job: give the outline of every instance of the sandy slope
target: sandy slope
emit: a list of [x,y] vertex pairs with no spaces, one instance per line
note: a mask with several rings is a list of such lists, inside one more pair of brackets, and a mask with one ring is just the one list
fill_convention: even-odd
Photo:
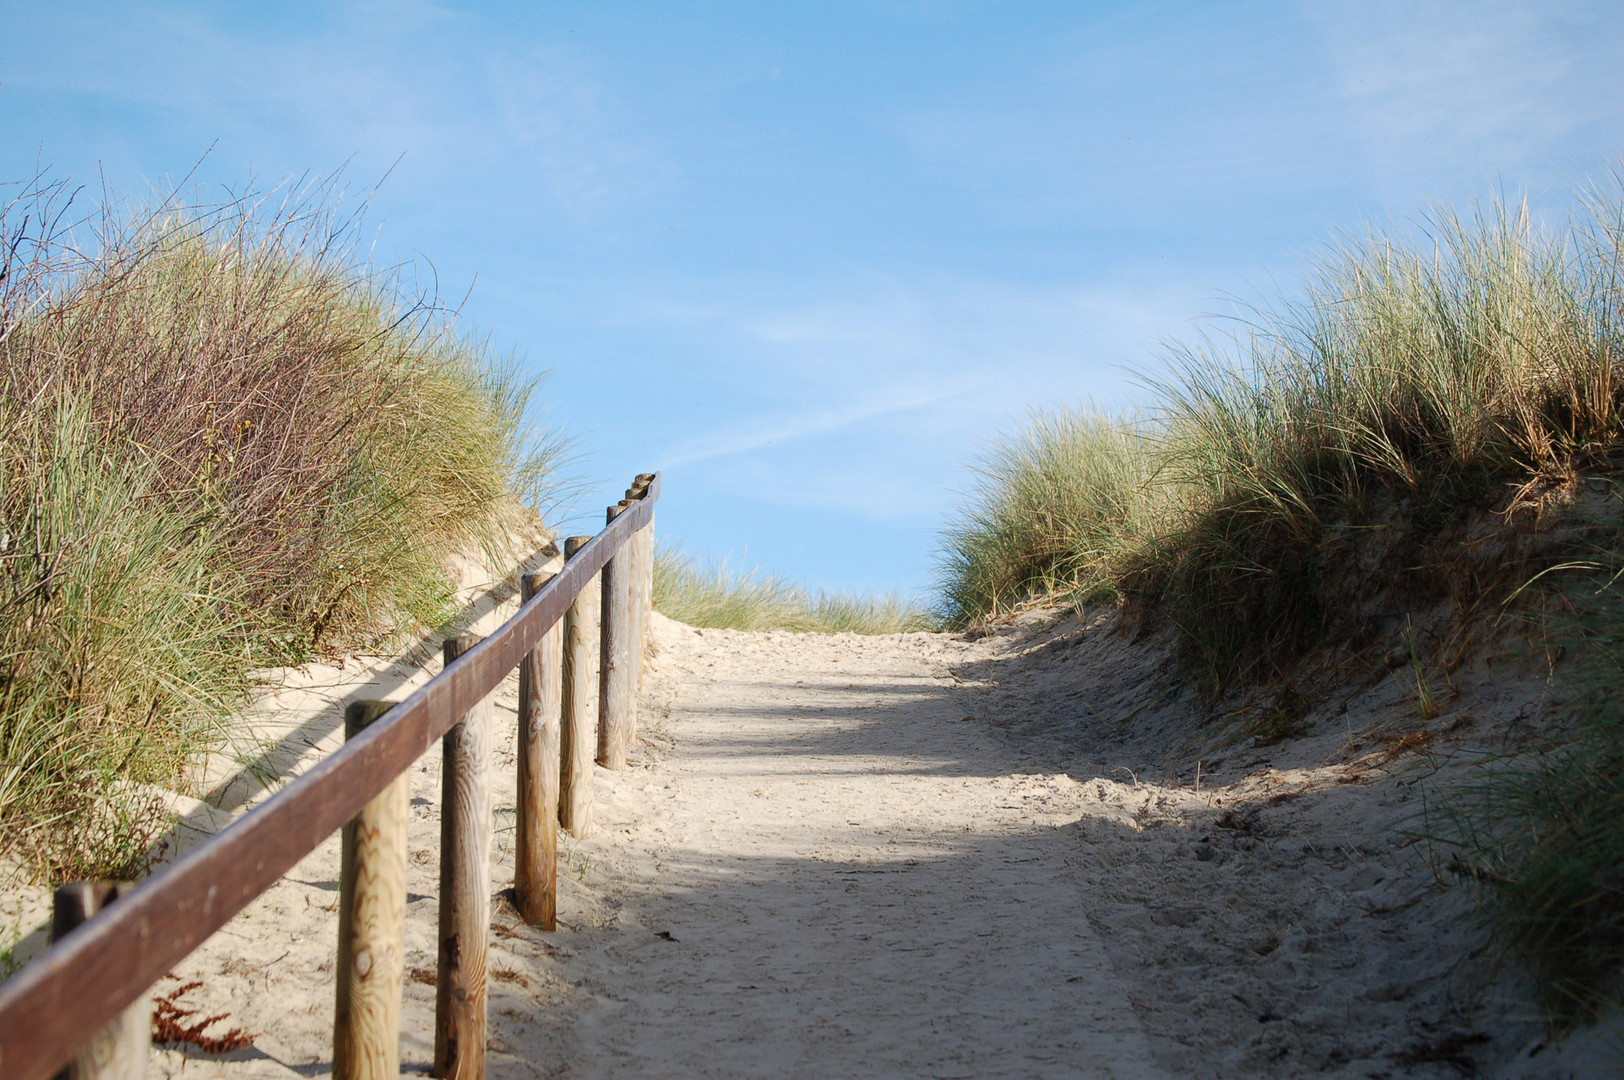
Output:
[[[1503,744],[1546,708],[1543,675],[1486,656],[1437,720],[1425,752],[1390,753],[1393,736],[1422,729],[1390,673],[1317,703],[1304,738],[1260,750],[1210,720],[1182,686],[1161,642],[1129,642],[1102,615],[1089,622],[1038,616],[977,641],[926,633],[885,638],[695,631],[659,618],[640,741],[625,773],[598,772],[597,835],[567,846],[559,933],[525,929],[504,901],[493,910],[492,1076],[1606,1076],[1606,1032],[1549,1046],[1517,978],[1479,948],[1469,898],[1411,832],[1424,793],[1475,767],[1488,742]],[[160,1075],[323,1076],[330,1060],[336,837],[190,959],[159,990],[201,981],[181,999],[255,1034],[253,1047],[224,1060],[168,1051]],[[405,1067],[423,1072],[430,1056],[438,777],[432,756],[415,767],[408,913]],[[497,888],[511,880],[513,685],[499,692]]]

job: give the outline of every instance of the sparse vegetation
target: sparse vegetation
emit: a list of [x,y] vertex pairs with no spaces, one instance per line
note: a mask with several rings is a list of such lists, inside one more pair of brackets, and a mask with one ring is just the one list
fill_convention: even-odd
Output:
[[526,382],[454,330],[445,312],[356,260],[354,222],[336,217],[330,188],[278,203],[246,198],[215,207],[171,199],[150,213],[104,208],[93,222],[64,226],[72,201],[61,187],[44,186],[7,205],[0,219],[0,466],[0,759],[0,819],[10,852],[28,857],[42,874],[127,874],[140,866],[158,809],[138,784],[179,785],[198,750],[222,742],[221,720],[244,700],[251,669],[368,644],[441,620],[452,592],[443,562],[454,552],[497,541],[513,517],[512,491],[545,485],[552,449],[526,430]]
[[1454,852],[1449,866],[1478,884],[1486,916],[1497,937],[1536,974],[1545,1010],[1561,1026],[1593,1019],[1618,998],[1624,963],[1624,706],[1619,691],[1624,685],[1624,593],[1618,585],[1619,553],[1614,551],[1608,578],[1598,592],[1592,574],[1568,580],[1569,617],[1552,632],[1575,657],[1566,682],[1573,696],[1566,714],[1533,750],[1493,763],[1482,781],[1443,795],[1430,837]]
[[654,560],[654,607],[670,618],[695,627],[835,633],[884,634],[937,629],[936,619],[923,606],[891,593],[879,596],[807,591],[804,587],[755,570],[736,571],[723,562],[705,564],[674,547],[661,546]]

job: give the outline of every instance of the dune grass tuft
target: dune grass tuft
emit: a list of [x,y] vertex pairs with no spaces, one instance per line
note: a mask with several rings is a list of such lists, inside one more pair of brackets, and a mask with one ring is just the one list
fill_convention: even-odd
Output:
[[223,719],[244,702],[250,669],[367,645],[441,621],[453,592],[444,562],[453,552],[498,544],[514,515],[513,489],[543,485],[555,448],[532,435],[526,417],[527,383],[454,329],[447,313],[358,261],[354,222],[335,216],[329,188],[277,203],[249,197],[214,206],[169,199],[150,212],[104,207],[95,218],[64,227],[67,192],[46,186],[11,203],[0,218],[0,483],[0,819],[11,851],[32,859],[41,875],[129,873],[153,811],[139,784],[181,786],[198,750],[220,745]]
[[1050,410],[1032,415],[1026,430],[998,445],[980,466],[972,505],[950,534],[945,553],[944,600],[952,621],[958,624],[1000,614],[1026,599],[1071,594],[1088,597],[1110,593],[1115,587],[1119,565],[1148,529],[1149,489],[1156,463],[1154,445],[1141,424],[1127,418]]
[[939,623],[927,609],[896,594],[870,595],[807,590],[802,586],[753,570],[735,570],[723,562],[705,564],[674,547],[662,545],[656,552],[654,564],[654,608],[668,617],[694,627],[748,630],[783,630],[826,633],[888,634],[937,629]]

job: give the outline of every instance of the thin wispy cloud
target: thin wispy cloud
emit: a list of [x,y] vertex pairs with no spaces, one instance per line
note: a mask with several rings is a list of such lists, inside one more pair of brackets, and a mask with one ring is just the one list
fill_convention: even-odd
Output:
[[1032,6],[1018,20],[990,5],[763,6],[696,12],[676,6],[366,3],[340,6],[87,3],[11,5],[0,50],[0,180],[33,176],[35,161],[130,197],[186,174],[211,145],[198,182],[231,185],[347,169],[354,188],[394,170],[372,201],[379,265],[409,264],[460,302],[463,320],[556,374],[542,391],[552,417],[577,435],[612,502],[630,474],[660,464],[675,482],[660,521],[704,552],[749,548],[771,568],[825,584],[919,584],[937,525],[952,511],[968,460],[1033,406],[1134,403],[1133,370],[1155,364],[1159,340],[1188,338],[1198,316],[1295,287],[1300,262],[1340,229],[1417,214],[1434,198],[1472,199],[1497,182],[1540,193],[1624,150],[1624,9],[1602,0],[1444,0]]
[[1613,153],[1624,130],[1623,19],[1616,3],[1487,0],[1357,0],[1351,3],[1282,5],[1246,18],[1219,4],[1190,9],[1152,36],[1123,34],[1125,17],[1079,18],[1079,31],[1045,43],[1038,62],[1011,81],[939,106],[905,112],[892,122],[898,137],[930,175],[965,192],[982,210],[1012,224],[1055,222],[1097,228],[1213,228],[1212,215],[1296,204],[1318,192],[1329,205],[1351,186],[1372,181],[1383,200],[1445,196],[1435,187],[1466,181],[1474,187],[1531,166],[1570,165],[1574,137],[1600,138],[1599,153]]
[[1615,5],[1571,2],[1532,5],[1501,0],[1391,0],[1375,3],[1311,5],[1340,96],[1349,106],[1352,131],[1385,182],[1399,174],[1412,183],[1417,165],[1434,175],[1458,171],[1463,164],[1494,173],[1517,171],[1518,166],[1565,158],[1568,139],[1578,130],[1601,123],[1619,132],[1619,102],[1624,99],[1624,68],[1616,59],[1624,49],[1624,30]]
[[827,433],[888,416],[920,409],[969,394],[986,385],[988,381],[985,376],[962,376],[946,380],[927,389],[903,387],[880,391],[877,395],[833,408],[822,408],[804,412],[757,417],[715,433],[675,445],[656,457],[662,468],[674,468],[746,453],[770,446],[779,446],[814,435]]
[[657,135],[645,127],[596,70],[589,51],[568,43],[502,39],[485,17],[436,5],[409,4],[387,10],[342,9],[304,35],[264,34],[260,26],[228,22],[215,9],[158,10],[141,19],[87,19],[76,25],[77,53],[94,59],[65,66],[50,59],[47,51],[8,58],[7,75],[32,91],[117,101],[124,109],[160,110],[178,124],[210,133],[194,153],[215,142],[234,159],[246,144],[257,149],[241,174],[279,160],[298,163],[290,171],[329,171],[348,161],[371,180],[404,158],[391,183],[398,189],[469,181],[486,201],[495,189],[505,213],[525,207],[596,227],[615,210],[637,205],[667,184],[674,171]]

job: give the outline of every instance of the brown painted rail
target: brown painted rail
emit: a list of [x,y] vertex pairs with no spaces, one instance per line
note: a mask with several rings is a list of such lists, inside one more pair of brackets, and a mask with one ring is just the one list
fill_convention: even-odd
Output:
[[584,546],[510,620],[337,750],[211,839],[164,868],[95,918],[88,920],[0,986],[0,1076],[7,1080],[44,1080],[71,1059],[78,1045],[109,1023],[187,955],[354,816],[506,677],[566,612],[579,591],[651,520],[660,485],[656,474],[645,491]]

